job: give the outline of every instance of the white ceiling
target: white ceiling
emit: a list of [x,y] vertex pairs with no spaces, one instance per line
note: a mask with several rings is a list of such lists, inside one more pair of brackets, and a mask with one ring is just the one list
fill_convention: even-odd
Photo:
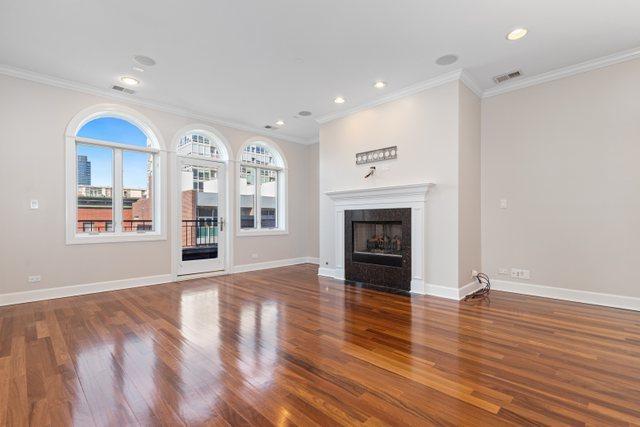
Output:
[[[300,141],[315,140],[319,128],[314,118],[370,102],[382,95],[463,67],[482,90],[493,87],[492,76],[519,68],[528,76],[640,46],[640,0],[490,0],[318,0],[314,1],[272,0],[122,0],[100,1],[74,0],[1,0],[0,5],[0,63],[105,89],[116,83],[119,75],[134,74],[132,55],[145,54],[157,60],[157,65],[137,75],[142,82],[135,97],[171,105],[202,114],[258,128],[282,118],[286,125],[272,134]],[[508,42],[504,34],[517,26],[528,27],[529,35],[519,42]],[[461,57],[457,63],[444,67],[434,64],[438,57],[451,52]],[[292,118],[300,109],[314,112],[310,118]],[[371,86],[377,78],[389,82],[382,91]],[[343,95],[348,102],[340,106],[332,102],[335,96]]]

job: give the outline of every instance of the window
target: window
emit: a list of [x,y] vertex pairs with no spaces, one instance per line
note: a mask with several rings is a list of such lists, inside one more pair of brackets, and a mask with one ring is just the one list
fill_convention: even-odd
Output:
[[220,148],[219,142],[211,137],[197,133],[191,133],[182,137],[179,142],[177,151],[179,155],[188,156],[199,156],[217,160],[222,160],[224,156]]
[[283,158],[275,149],[263,142],[254,142],[246,144],[240,153],[239,194],[240,234],[248,234],[278,232],[286,232],[285,219],[285,171]]
[[67,179],[71,185],[67,190],[68,197],[67,204],[69,222],[67,236],[68,243],[88,243],[141,240],[160,236],[159,214],[161,210],[158,201],[160,153],[157,142],[149,130],[144,131],[134,121],[116,114],[96,113],[86,118],[78,118],[77,133],[67,136]]

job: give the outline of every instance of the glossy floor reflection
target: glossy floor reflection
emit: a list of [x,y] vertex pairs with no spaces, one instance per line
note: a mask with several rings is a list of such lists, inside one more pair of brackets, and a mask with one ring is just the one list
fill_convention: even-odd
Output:
[[430,297],[410,297],[380,293],[317,277],[317,266],[303,265],[291,267],[0,308],[0,425],[337,425],[368,424],[418,425],[439,424],[464,425],[538,424],[557,425],[623,425],[640,423],[640,313],[495,292],[488,301],[461,303]]

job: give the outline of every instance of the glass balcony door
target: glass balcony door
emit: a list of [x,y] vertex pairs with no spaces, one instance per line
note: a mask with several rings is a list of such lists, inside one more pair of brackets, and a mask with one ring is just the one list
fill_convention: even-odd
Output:
[[178,273],[182,275],[210,272],[224,269],[225,241],[226,226],[224,217],[225,209],[225,168],[223,164],[213,161],[179,157],[178,162],[178,175],[180,214],[178,248],[179,252]]

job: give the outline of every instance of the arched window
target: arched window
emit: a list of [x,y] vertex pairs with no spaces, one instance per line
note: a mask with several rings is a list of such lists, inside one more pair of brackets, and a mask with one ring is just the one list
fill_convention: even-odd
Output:
[[248,234],[280,232],[286,232],[286,175],[285,161],[282,155],[273,143],[260,140],[251,140],[244,145],[240,151],[238,196],[239,202],[239,232]]
[[90,243],[155,239],[161,234],[160,213],[160,153],[158,140],[150,125],[136,113],[123,108],[106,107],[102,109],[98,107],[79,114],[69,126],[67,134],[67,242],[72,243]]

